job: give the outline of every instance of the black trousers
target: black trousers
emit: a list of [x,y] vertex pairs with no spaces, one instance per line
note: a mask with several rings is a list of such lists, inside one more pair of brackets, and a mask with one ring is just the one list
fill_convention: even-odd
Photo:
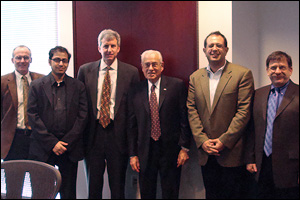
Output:
[[4,161],[11,160],[20,160],[20,159],[24,160],[28,159],[29,154],[30,140],[31,131],[30,130],[16,129],[14,138],[8,154],[4,160]]
[[113,136],[114,127],[114,123],[112,122],[104,129],[97,121],[97,128],[94,140],[94,144],[91,150],[88,154],[85,159],[85,164],[87,176],[88,188],[88,194],[90,199],[102,199],[103,182],[103,178],[106,166],[107,166],[109,185],[111,192],[111,199],[125,199],[125,182],[126,172],[128,161],[128,156],[121,153]]
[[[258,185],[258,192],[257,197],[260,199],[299,199],[299,187],[289,188],[276,188],[274,182],[273,178],[272,163],[272,154],[268,157],[267,157],[264,152],[262,166],[259,178]],[[284,170],[286,169],[281,169]]]
[[[142,199],[156,199],[157,183],[158,172],[159,173],[161,182],[162,198],[165,199],[178,199],[180,182],[181,167],[177,168],[177,159],[179,151],[173,151],[173,155],[166,153],[168,150],[168,144],[163,144],[160,140],[156,141],[149,139],[151,140],[150,144],[149,157],[147,166],[145,171],[140,171],[139,178],[140,190]],[[169,147],[169,149],[175,149],[170,147]]]
[[244,179],[246,176],[246,166],[234,167],[223,167],[219,165],[215,157],[216,156],[209,156],[208,160],[205,166],[202,166],[202,173],[204,184],[206,191],[206,199],[243,199],[244,189]]

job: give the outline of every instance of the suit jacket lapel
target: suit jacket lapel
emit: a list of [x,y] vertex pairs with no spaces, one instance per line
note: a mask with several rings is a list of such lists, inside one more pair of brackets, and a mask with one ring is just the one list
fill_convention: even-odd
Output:
[[267,88],[266,86],[266,91],[262,93],[264,95],[262,96],[258,99],[258,100],[262,110],[262,116],[261,116],[263,119],[263,121],[266,121],[267,113],[268,97],[269,97],[270,89],[271,89],[270,84]]
[[[74,91],[74,87],[72,87],[72,83],[72,82],[71,78],[66,75],[65,79],[66,91],[66,98],[67,106],[66,104],[67,110],[67,116],[68,116],[70,109],[71,111],[70,106],[72,106],[72,100],[75,89]],[[70,86],[71,86],[71,87],[67,87]]]
[[126,80],[127,76],[127,72],[121,63],[118,61],[117,82],[116,87],[116,95],[115,104],[114,113],[115,117],[119,108],[124,91],[125,84],[124,84]]
[[51,87],[50,74],[43,80],[43,86],[42,86],[47,97],[52,107],[53,105],[53,96]]
[[94,63],[93,67],[91,67],[91,69],[88,73],[87,77],[88,77],[91,84],[89,84],[90,96],[91,94],[92,107],[94,114],[94,116],[97,116],[97,105],[98,87],[98,80],[100,64],[101,61],[99,59],[99,61]]
[[167,92],[167,88],[168,84],[167,79],[163,76],[161,76],[160,90],[159,101],[159,107],[158,109],[159,111],[163,103]]
[[17,91],[16,78],[14,71],[8,78],[7,81],[8,86],[12,99],[13,104],[17,111],[18,107]]
[[282,101],[279,107],[278,108],[276,115],[275,119],[282,111],[283,111],[294,98],[295,97],[295,93],[296,87],[293,86],[295,86],[293,82],[291,81],[288,86],[284,96],[283,97]]
[[201,73],[199,81],[196,83],[200,83],[198,84],[201,85],[203,93],[205,97],[206,103],[210,114],[212,110],[211,111],[210,95],[209,84],[209,80],[207,72],[207,70],[202,70]]
[[220,79],[215,93],[212,107],[212,111],[214,110],[217,103],[218,102],[221,95],[223,91],[231,77],[231,72],[233,71],[229,68],[229,64],[227,63],[222,74]]

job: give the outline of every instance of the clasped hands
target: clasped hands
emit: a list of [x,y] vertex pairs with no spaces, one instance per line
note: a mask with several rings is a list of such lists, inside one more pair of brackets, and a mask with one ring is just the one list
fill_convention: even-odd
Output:
[[220,156],[220,152],[225,148],[224,144],[218,139],[209,139],[202,144],[202,149],[210,155]]

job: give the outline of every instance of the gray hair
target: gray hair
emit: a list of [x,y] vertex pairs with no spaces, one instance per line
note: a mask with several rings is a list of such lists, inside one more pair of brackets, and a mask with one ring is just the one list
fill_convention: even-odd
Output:
[[117,32],[110,29],[106,29],[102,31],[101,31],[99,35],[98,36],[98,46],[100,47],[102,44],[102,39],[104,39],[104,38],[108,41],[115,39],[117,40],[117,44],[120,48],[121,39],[120,36]]
[[141,62],[143,63],[144,58],[146,54],[149,54],[154,53],[158,55],[159,56],[159,60],[161,64],[163,61],[163,60],[162,56],[160,52],[156,50],[147,50],[145,51],[141,54]]
[[20,45],[16,47],[13,49],[12,56],[13,59],[14,57],[14,53],[17,48],[27,48],[28,49],[30,53],[30,58],[31,56],[31,51],[27,46],[23,45]]

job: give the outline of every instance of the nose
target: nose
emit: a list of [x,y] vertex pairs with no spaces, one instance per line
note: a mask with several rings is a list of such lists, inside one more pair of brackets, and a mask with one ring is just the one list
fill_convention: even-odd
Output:
[[276,74],[280,74],[281,72],[280,68],[278,66],[275,71]]

